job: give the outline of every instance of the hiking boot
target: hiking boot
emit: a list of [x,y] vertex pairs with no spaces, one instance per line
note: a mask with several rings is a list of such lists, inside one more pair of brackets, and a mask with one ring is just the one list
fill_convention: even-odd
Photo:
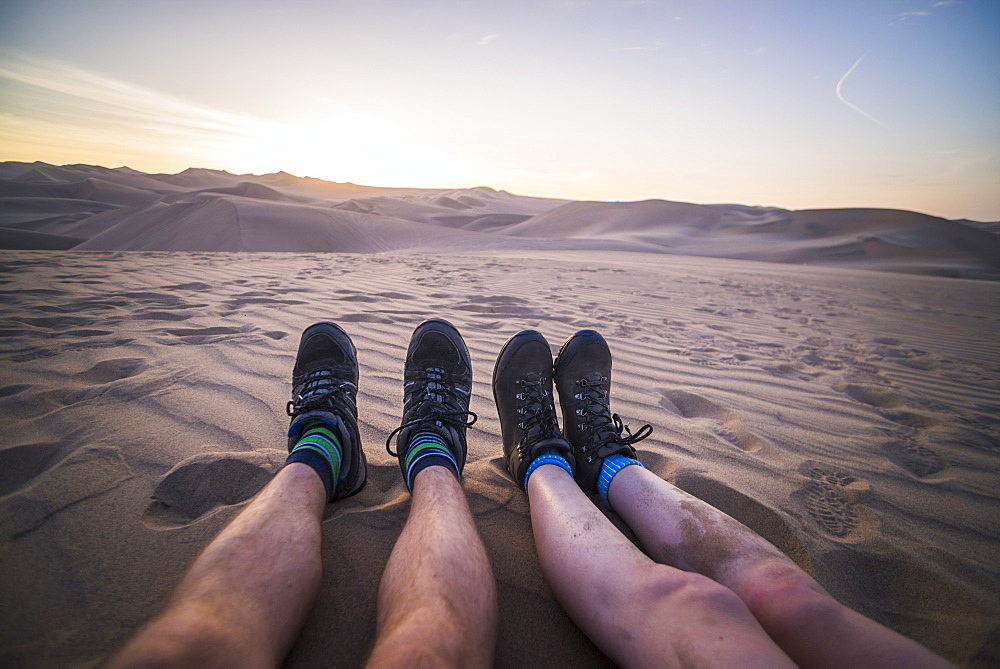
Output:
[[493,374],[493,391],[501,426],[504,452],[508,470],[518,486],[524,488],[525,475],[531,463],[545,450],[554,449],[573,466],[574,460],[570,446],[559,431],[552,389],[552,354],[548,343],[538,331],[524,330],[511,337],[500,351]]
[[[413,481],[420,469],[428,464],[421,459],[438,464],[426,457],[422,443],[415,449],[414,435],[430,430],[441,439],[454,460],[453,472],[460,481],[467,454],[466,429],[475,423],[477,416],[469,408],[472,386],[472,372],[470,355],[461,335],[453,325],[443,319],[429,319],[420,324],[411,337],[404,368],[404,408],[402,422],[387,438],[386,449],[389,454],[398,458],[404,480],[411,493]],[[391,449],[392,438],[397,437],[397,453]]]
[[339,440],[341,453],[340,475],[328,502],[360,492],[366,482],[367,468],[357,424],[356,394],[359,374],[355,348],[348,334],[337,325],[329,322],[321,322],[310,326],[302,333],[292,376],[292,399],[287,403],[286,410],[291,419],[288,435],[289,453],[296,444],[301,433],[309,421],[318,420],[335,432]]
[[571,445],[576,458],[575,477],[584,492],[597,493],[597,481],[605,459],[614,454],[636,459],[636,452],[633,444],[647,437],[653,431],[648,423],[633,435],[617,414],[612,414],[609,407],[612,364],[611,352],[604,338],[595,330],[581,330],[565,341],[556,358],[553,373],[563,415],[563,433]]

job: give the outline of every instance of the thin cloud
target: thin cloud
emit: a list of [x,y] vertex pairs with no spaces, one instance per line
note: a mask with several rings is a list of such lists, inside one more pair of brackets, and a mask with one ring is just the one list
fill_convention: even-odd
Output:
[[40,150],[47,155],[73,156],[61,160],[152,163],[217,165],[230,169],[260,173],[280,169],[335,180],[354,180],[377,184],[402,183],[432,186],[477,175],[480,180],[499,171],[482,159],[452,153],[413,141],[392,124],[332,102],[322,119],[289,123],[281,119],[256,117],[211,108],[73,66],[37,59],[4,54],[0,64],[0,92],[6,107],[0,112],[0,152],[38,157]]
[[754,56],[758,56],[763,54],[767,52],[769,48],[765,47],[761,47],[751,51],[749,55]]
[[837,98],[846,105],[853,110],[872,121],[881,126],[886,127],[884,123],[852,103],[845,99],[842,93],[842,88],[845,82],[848,78],[855,70],[865,57],[863,54],[841,78],[838,82],[835,90]]
[[498,34],[490,34],[483,37],[478,41],[481,46],[485,46],[491,43],[501,36]]
[[68,65],[40,60],[24,59],[0,65],[0,78],[26,85],[54,96],[60,107],[72,107],[76,116],[88,116],[97,121],[111,121],[135,127],[155,128],[164,133],[194,137],[224,137],[241,138],[255,135],[267,122],[195,105],[164,94]]
[[899,16],[900,19],[905,20],[910,18],[919,17],[926,17],[932,15],[928,12],[924,11],[909,11],[907,12],[902,12]]

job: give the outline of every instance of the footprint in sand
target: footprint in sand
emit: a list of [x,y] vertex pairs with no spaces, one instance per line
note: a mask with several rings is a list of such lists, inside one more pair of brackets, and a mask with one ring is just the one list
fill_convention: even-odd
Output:
[[661,390],[663,397],[659,403],[667,410],[688,419],[703,420],[708,428],[717,436],[734,446],[746,452],[755,452],[761,449],[765,442],[748,429],[742,419],[735,413],[716,404],[707,398],[682,390]]
[[152,500],[141,521],[148,527],[159,530],[171,529],[191,524],[218,508],[242,503],[252,497],[264,487],[280,466],[282,452],[274,451],[277,455],[270,457],[264,452],[214,453],[200,454],[184,460],[159,479],[152,495]]
[[147,366],[145,360],[138,358],[122,358],[103,361],[98,363],[89,369],[72,375],[72,381],[87,386],[106,384],[118,380],[137,375]]
[[811,570],[811,560],[808,552],[789,524],[780,514],[753,498],[733,488],[727,484],[695,473],[683,473],[678,476],[675,482],[682,490],[710,504],[753,530],[770,542],[807,571]]
[[884,409],[877,412],[882,416],[887,419],[907,427],[918,429],[931,428],[941,425],[941,421],[930,416],[904,410]]
[[788,363],[783,363],[775,365],[764,365],[762,368],[773,375],[800,381],[811,381],[820,375],[817,373],[812,373],[804,371],[794,364]]
[[175,342],[160,341],[167,344],[177,343],[186,344],[206,344],[218,341],[218,337],[251,333],[257,329],[251,325],[245,325],[240,327],[230,327],[222,326],[198,328],[181,328],[167,329],[162,331],[179,339]]
[[538,318],[547,318],[549,314],[534,307],[531,302],[520,298],[509,296],[498,296],[472,295],[463,304],[456,304],[453,308],[491,317]]
[[878,346],[875,352],[880,357],[894,360],[905,366],[924,371],[932,371],[938,369],[939,365],[938,360],[925,351],[906,347],[897,339],[889,337],[878,337],[873,340]]
[[941,472],[947,467],[947,463],[933,450],[910,439],[903,439],[889,442],[883,445],[883,449],[890,460],[900,467],[918,477],[922,478]]
[[63,450],[63,444],[55,443],[32,443],[0,449],[0,498],[20,489],[49,468]]
[[820,527],[828,533],[837,537],[847,537],[860,526],[860,517],[851,498],[850,487],[862,487],[860,481],[852,476],[823,468],[806,464],[807,469],[806,474],[810,479],[805,488],[798,493],[802,503],[809,514]]
[[862,403],[881,408],[896,408],[901,406],[905,403],[903,397],[888,388],[870,385],[852,384],[845,387],[844,391],[847,396]]

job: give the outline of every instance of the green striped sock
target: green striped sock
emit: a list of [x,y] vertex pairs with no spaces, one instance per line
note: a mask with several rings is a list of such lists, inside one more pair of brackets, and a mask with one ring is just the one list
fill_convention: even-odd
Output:
[[318,420],[308,421],[299,438],[286,460],[286,464],[293,462],[300,462],[313,468],[320,476],[327,491],[327,498],[331,499],[339,477],[341,462],[341,455],[339,439],[333,430],[326,424]]

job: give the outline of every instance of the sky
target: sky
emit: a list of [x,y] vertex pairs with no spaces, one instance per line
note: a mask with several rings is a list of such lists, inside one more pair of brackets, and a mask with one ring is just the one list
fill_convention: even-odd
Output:
[[303,1],[5,0],[0,6],[0,160],[82,163],[172,173],[194,166],[257,174],[279,171],[365,185],[448,188],[484,185],[526,195],[607,201],[651,199],[806,208],[877,207],[908,209],[953,218],[1000,221],[1000,3],[995,0],[502,0],[349,0]]

